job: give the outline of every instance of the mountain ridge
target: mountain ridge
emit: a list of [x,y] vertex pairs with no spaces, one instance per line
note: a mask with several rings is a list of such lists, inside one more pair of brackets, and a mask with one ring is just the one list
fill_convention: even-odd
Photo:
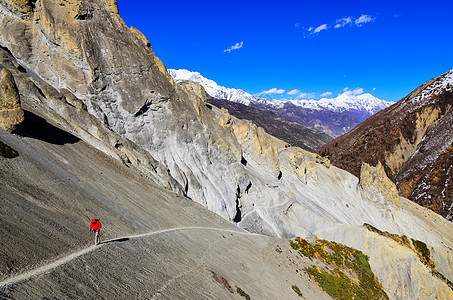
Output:
[[271,111],[262,110],[236,102],[213,98],[208,95],[207,102],[220,108],[226,108],[230,114],[240,119],[248,120],[260,127],[261,127],[268,133],[284,141],[289,145],[295,146],[314,153],[318,148],[332,139],[332,138],[323,132],[314,128],[303,126],[295,122],[291,122]]
[[[407,96],[392,106],[378,113],[345,135],[330,142],[320,148],[319,153],[328,154],[334,164],[358,175],[360,164],[363,160],[374,165],[379,161],[383,163],[387,173],[396,182],[402,195],[430,208],[451,220],[452,212],[452,196],[448,182],[450,161],[449,155],[453,138],[450,128],[452,124],[451,109],[451,102],[453,98],[453,69],[435,78],[420,86]],[[361,157],[361,160],[352,160],[351,157]]]
[[[238,103],[275,113],[293,122],[296,122],[304,126],[313,127],[321,130],[332,136],[337,136],[341,133],[345,133],[348,130],[380,110],[389,106],[392,102],[381,100],[361,90],[350,91],[346,90],[335,98],[323,98],[319,100],[282,100],[268,99],[256,97],[242,90],[220,86],[212,80],[206,78],[197,72],[193,72],[183,69],[169,69],[169,73],[178,84],[187,81],[193,81],[202,85],[211,97]],[[326,125],[329,118],[323,119],[319,117],[324,111],[332,116],[336,113],[340,115],[331,118],[338,120],[343,118],[342,125],[346,128],[329,129],[329,125]],[[308,116],[313,114],[313,120],[307,120],[303,118],[291,118],[293,112],[287,113],[284,111],[293,111],[296,110],[303,110],[295,114]],[[343,113],[354,118],[349,120],[341,116]]]

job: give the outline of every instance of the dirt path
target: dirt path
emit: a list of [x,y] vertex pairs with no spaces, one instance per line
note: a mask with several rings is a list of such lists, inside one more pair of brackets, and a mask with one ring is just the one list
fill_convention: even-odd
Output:
[[100,247],[106,246],[110,243],[126,241],[132,239],[144,237],[171,232],[177,231],[188,230],[208,230],[232,233],[255,236],[260,236],[260,235],[238,230],[232,230],[216,228],[206,227],[175,227],[177,228],[172,228],[154,231],[146,233],[122,237],[104,241],[97,246],[91,246],[58,259],[52,262],[42,266],[30,271],[11,277],[5,280],[0,282],[0,287],[4,287],[10,285],[23,281],[42,274],[52,270],[73,260],[74,259],[86,254]]

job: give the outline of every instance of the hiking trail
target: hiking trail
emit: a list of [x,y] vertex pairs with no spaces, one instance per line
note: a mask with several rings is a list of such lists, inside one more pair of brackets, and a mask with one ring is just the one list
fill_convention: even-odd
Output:
[[159,230],[154,231],[146,233],[116,238],[108,240],[102,242],[97,246],[93,245],[76,252],[70,254],[66,256],[60,258],[54,261],[29,271],[11,277],[4,280],[0,282],[0,287],[4,287],[15,284],[20,282],[45,273],[65,264],[98,248],[105,246],[110,243],[126,241],[130,239],[140,238],[154,235],[177,231],[190,230],[208,230],[232,233],[255,236],[260,236],[262,235],[247,232],[245,231],[233,230],[209,227],[192,227],[178,227]]

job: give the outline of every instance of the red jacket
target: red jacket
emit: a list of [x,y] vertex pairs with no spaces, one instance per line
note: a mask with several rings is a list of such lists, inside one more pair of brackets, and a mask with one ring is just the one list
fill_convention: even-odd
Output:
[[90,230],[94,230],[96,231],[101,229],[101,224],[99,220],[100,219],[94,219],[94,217],[91,221],[90,226]]

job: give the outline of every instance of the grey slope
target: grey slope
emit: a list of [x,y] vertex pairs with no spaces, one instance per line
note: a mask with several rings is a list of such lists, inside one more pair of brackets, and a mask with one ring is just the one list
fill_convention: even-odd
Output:
[[50,271],[69,262],[98,248],[110,243],[126,240],[145,237],[152,235],[184,230],[208,230],[219,231],[225,233],[246,234],[252,237],[254,234],[237,230],[230,230],[217,228],[197,227],[181,227],[159,230],[151,232],[128,236],[116,238],[108,240],[103,241],[97,246],[93,245],[83,249],[60,258],[50,263],[44,265],[33,270],[8,278],[0,282],[0,287],[15,284]]

